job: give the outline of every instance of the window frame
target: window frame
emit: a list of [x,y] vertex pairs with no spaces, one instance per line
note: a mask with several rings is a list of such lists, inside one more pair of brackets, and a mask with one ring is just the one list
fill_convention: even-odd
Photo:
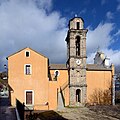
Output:
[[[33,106],[34,104],[34,90],[26,90],[25,89],[24,94],[25,100],[24,98],[25,102],[24,100],[25,106]],[[26,93],[28,92],[32,92],[32,104],[26,104],[27,100],[26,102],[27,98],[26,100]]]
[[[31,75],[32,73],[32,65],[30,64],[25,64],[24,67],[24,74],[27,75]],[[30,65],[30,74],[26,74],[26,66],[29,65]]]

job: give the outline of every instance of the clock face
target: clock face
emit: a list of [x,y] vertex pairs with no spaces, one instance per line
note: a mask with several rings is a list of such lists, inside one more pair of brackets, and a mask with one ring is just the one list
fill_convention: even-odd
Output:
[[77,59],[76,62],[77,65],[80,65],[81,64],[81,60]]

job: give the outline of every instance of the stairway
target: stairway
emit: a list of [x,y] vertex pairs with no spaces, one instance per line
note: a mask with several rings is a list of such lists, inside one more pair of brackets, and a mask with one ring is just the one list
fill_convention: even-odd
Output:
[[58,108],[56,109],[60,110],[64,109],[64,99],[62,93],[62,91],[59,91],[58,94]]

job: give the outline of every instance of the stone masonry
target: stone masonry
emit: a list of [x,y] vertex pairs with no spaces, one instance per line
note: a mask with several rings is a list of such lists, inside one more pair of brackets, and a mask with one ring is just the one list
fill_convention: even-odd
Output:
[[66,40],[67,44],[67,59],[68,57],[67,64],[69,72],[69,80],[70,98],[69,105],[72,106],[76,106],[81,105],[85,103],[86,103],[86,86],[87,88],[86,81],[86,34],[88,30],[83,28],[84,24],[83,19],[78,17],[70,20],[69,24],[69,28],[68,33]]

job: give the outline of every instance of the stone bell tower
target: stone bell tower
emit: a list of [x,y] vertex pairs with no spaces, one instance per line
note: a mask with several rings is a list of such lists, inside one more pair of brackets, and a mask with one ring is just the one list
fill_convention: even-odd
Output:
[[84,29],[84,22],[82,18],[76,17],[69,21],[69,28],[68,33],[66,38],[67,46],[67,64],[69,75],[69,92],[70,90],[69,97],[70,95],[69,101],[69,105],[72,106],[78,106],[83,104],[86,103],[86,92],[87,87],[86,82],[86,49],[86,34],[88,30],[86,29]]

